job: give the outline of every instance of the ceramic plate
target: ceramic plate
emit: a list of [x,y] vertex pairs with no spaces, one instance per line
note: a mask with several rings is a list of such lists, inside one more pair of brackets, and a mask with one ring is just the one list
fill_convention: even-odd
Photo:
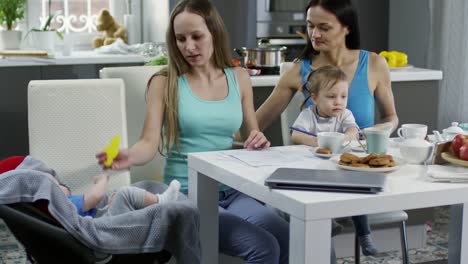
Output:
[[365,140],[361,140],[360,139],[361,144],[358,143],[358,142],[354,140],[350,143],[350,147],[353,152],[365,152],[365,149],[360,145],[362,144],[365,147],[367,147],[366,142]]
[[459,166],[468,167],[468,161],[462,160],[458,158],[453,154],[449,152],[443,152],[442,154],[441,152],[441,157],[448,162]]
[[333,154],[326,154],[316,153],[316,150],[319,148],[317,147],[313,147],[308,150],[310,151],[316,156],[322,158],[327,158],[327,159],[332,157],[336,154],[331,153]]
[[[374,168],[369,168],[355,167],[343,165],[339,164],[340,157],[341,156],[337,155],[329,159],[333,162],[336,163],[337,167],[341,168],[342,169],[355,171],[374,172],[391,172],[397,170],[406,163],[404,161],[394,156],[394,160],[396,164],[396,165],[392,167]],[[367,154],[365,153],[352,153],[355,155],[361,157],[367,156]]]

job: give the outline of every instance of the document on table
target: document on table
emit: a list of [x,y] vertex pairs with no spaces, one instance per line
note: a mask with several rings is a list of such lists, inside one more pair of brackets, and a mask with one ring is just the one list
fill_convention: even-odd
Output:
[[278,150],[273,150],[269,149],[267,150],[234,150],[221,153],[226,156],[232,157],[245,163],[250,166],[256,167],[267,166],[279,166],[285,163],[294,162],[298,161],[298,155],[290,155],[290,153],[286,153]]

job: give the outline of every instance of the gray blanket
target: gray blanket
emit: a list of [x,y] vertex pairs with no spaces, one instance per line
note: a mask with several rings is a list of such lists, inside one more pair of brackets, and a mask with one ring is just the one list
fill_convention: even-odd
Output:
[[[75,207],[50,177],[54,177],[54,172],[38,160],[28,156],[18,168],[0,175],[0,204],[7,204],[21,202],[33,202],[40,199],[49,200],[48,210],[52,215],[71,235],[84,244],[98,252],[114,254],[126,254],[156,252],[166,249],[174,255],[178,263],[201,263],[201,249],[199,239],[199,216],[196,208],[184,195],[179,201],[165,204],[155,204],[140,210],[130,212],[115,216],[98,218],[84,217],[79,216]],[[134,185],[154,193],[161,193],[167,186],[156,182],[141,182]]]

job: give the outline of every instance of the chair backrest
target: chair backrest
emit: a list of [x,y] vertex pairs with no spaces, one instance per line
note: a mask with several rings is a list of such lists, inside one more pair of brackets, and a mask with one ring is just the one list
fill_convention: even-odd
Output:
[[[164,66],[133,66],[129,67],[111,67],[100,69],[100,79],[113,78],[119,78],[124,81],[126,89],[126,103],[128,126],[128,140],[130,146],[137,142],[141,134],[146,113],[146,104],[145,95],[148,82],[152,75],[160,70]],[[153,180],[162,178],[165,161],[164,157],[157,153],[153,160],[144,166],[131,167],[132,182],[143,180]]]
[[[116,135],[121,135],[120,148],[128,147],[127,138],[125,90],[122,80],[116,79],[112,80],[90,79],[87,80],[54,80],[30,81],[28,89],[28,107],[29,145],[30,155],[40,159],[57,172],[59,178],[71,188],[74,193],[83,193],[93,185],[93,177],[102,172],[102,168],[98,165],[94,155],[109,144],[111,138]],[[128,171],[120,171],[111,176],[109,188],[114,188],[130,184],[130,175]]]
[[[282,135],[283,145],[291,145],[291,137],[290,128],[298,116],[300,112],[300,106],[305,98],[301,92],[296,92],[292,99],[286,108],[281,115],[281,129]],[[294,62],[285,62],[280,65],[280,75],[281,75],[288,71],[292,66]]]

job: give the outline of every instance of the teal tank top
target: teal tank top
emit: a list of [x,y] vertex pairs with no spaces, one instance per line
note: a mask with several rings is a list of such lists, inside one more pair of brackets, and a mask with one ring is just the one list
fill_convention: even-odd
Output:
[[[347,108],[352,112],[356,120],[356,122],[361,129],[373,126],[375,121],[375,100],[370,91],[368,79],[368,60],[369,52],[365,50],[360,50],[359,60],[357,68],[349,89]],[[301,71],[302,85],[306,82],[307,75],[311,70],[311,60],[307,58],[301,61]],[[305,106],[309,106],[313,104],[308,91],[304,90],[304,96],[309,98]]]
[[[188,178],[187,153],[223,150],[231,149],[234,136],[241,126],[243,118],[241,98],[235,69],[225,68],[224,72],[226,76],[228,84],[228,95],[223,100],[213,101],[204,100],[196,96],[192,91],[185,75],[178,77],[178,108],[179,130],[179,153],[174,145],[166,156],[166,163],[164,171],[164,182],[168,185],[173,178],[181,182],[181,192],[188,193]],[[225,190],[229,187],[222,185],[219,190]]]

